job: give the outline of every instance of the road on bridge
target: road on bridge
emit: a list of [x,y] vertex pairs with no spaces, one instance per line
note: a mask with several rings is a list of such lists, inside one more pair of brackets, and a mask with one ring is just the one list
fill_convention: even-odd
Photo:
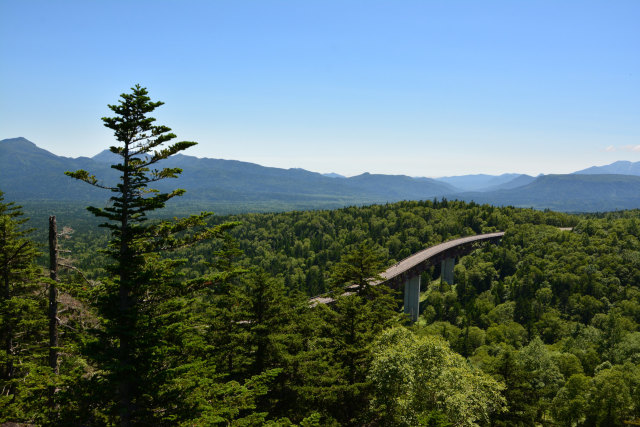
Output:
[[393,265],[380,274],[385,280],[380,283],[385,283],[401,275],[434,258],[439,258],[443,255],[459,247],[466,247],[471,244],[479,242],[489,241],[498,239],[504,236],[504,232],[491,233],[465,237],[448,241],[428,248],[418,252]]
[[[489,241],[495,241],[501,238],[505,233],[503,232],[496,232],[465,237],[452,240],[433,246],[418,252],[393,265],[379,275],[385,279],[371,285],[390,284],[394,282],[406,281],[406,276],[414,276],[418,275],[433,263],[460,253],[462,251],[467,252],[474,247],[474,244]],[[325,296],[318,296],[310,299],[311,305],[332,303],[335,299]]]

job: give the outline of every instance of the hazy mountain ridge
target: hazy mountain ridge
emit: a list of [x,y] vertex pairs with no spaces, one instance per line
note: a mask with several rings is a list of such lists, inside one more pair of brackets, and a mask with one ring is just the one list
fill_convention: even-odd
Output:
[[458,176],[451,176],[436,178],[436,180],[450,184],[460,191],[485,191],[488,189],[496,187],[509,182],[521,176],[521,174],[513,173],[506,173],[498,176],[485,174],[474,174]]
[[633,175],[640,176],[640,162],[621,161],[617,161],[611,164],[600,166],[594,166],[578,171],[574,172],[574,174],[612,174]]
[[86,157],[73,158],[61,157],[40,148],[24,138],[15,138],[0,141],[0,189],[6,194],[5,198],[9,200],[87,200],[102,198],[100,190],[74,180],[64,175],[65,170],[88,169],[93,167],[92,172],[101,177],[116,179],[116,173],[107,164],[99,164]]
[[640,207],[640,176],[605,174],[582,175],[578,173],[567,175],[543,175],[536,178],[531,182],[520,187],[487,192],[463,193],[456,196],[463,200],[471,200],[481,203],[488,203],[498,205],[511,205],[522,207],[547,208],[560,211],[575,212],[588,212],[632,209]]
[[[322,174],[297,168],[287,169],[268,167],[242,161],[202,158],[179,154],[158,165],[183,168],[183,174],[177,179],[158,182],[157,188],[163,192],[182,187],[188,191],[179,203],[193,203],[237,206],[239,211],[251,210],[259,204],[278,210],[299,209],[332,208],[351,205],[392,202],[402,200],[418,200],[446,197],[452,199],[473,200],[480,203],[554,209],[562,211],[600,211],[640,208],[640,176],[593,173],[611,169],[601,166],[567,175],[544,175],[537,177],[519,174],[487,175],[483,174],[435,179],[428,178],[364,173],[353,177],[342,177],[337,174]],[[111,194],[65,176],[67,170],[85,169],[110,186],[117,181],[117,172],[109,167],[118,157],[106,150],[91,158],[83,157],[73,158],[61,157],[40,148],[25,138],[13,138],[0,141],[0,190],[4,191],[7,200],[26,201],[68,201],[104,203]],[[631,170],[640,163],[617,162],[609,166],[616,170],[620,167]],[[476,188],[476,191],[462,191],[455,183],[464,188]]]
[[[188,190],[183,200],[242,202],[270,200],[295,203],[308,202],[313,206],[317,205],[335,207],[353,204],[388,202],[414,198],[430,198],[454,191],[450,185],[430,179],[416,180],[406,176],[375,175],[367,174],[349,178],[337,179],[301,169],[286,169],[267,167],[242,161],[201,158],[179,154],[159,164],[159,168],[169,166],[182,168],[184,173],[177,179],[158,182],[156,187],[163,192],[179,187]],[[118,157],[106,150],[89,159],[85,157],[74,159],[54,155],[23,138],[0,140],[0,189],[6,193],[8,200],[105,200],[110,195],[63,175],[66,170],[85,169],[110,185],[116,182],[117,174],[109,165]]]
[[517,176],[511,180],[484,189],[483,191],[496,191],[500,190],[513,189],[527,185],[536,180],[537,178],[529,175],[523,174]]

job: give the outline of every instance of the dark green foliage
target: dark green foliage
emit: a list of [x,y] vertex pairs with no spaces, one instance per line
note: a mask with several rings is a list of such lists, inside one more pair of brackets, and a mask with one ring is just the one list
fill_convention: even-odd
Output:
[[110,230],[111,239],[106,252],[112,260],[106,270],[112,275],[94,290],[95,305],[102,325],[94,333],[94,340],[87,345],[87,352],[100,368],[93,381],[100,383],[100,395],[96,394],[96,400],[104,400],[106,415],[124,425],[151,420],[156,412],[156,398],[168,367],[155,355],[162,354],[164,346],[163,330],[171,320],[165,314],[165,306],[171,299],[181,296],[188,290],[176,280],[175,270],[181,262],[159,257],[159,252],[188,246],[198,241],[219,236],[232,225],[225,224],[212,228],[204,227],[205,214],[172,221],[149,222],[146,213],[162,208],[169,199],[182,194],[185,190],[175,190],[165,193],[150,189],[148,185],[166,178],[175,178],[182,170],[178,168],[154,168],[157,163],[195,144],[194,142],[178,142],[163,148],[164,144],[175,138],[168,127],[154,124],[155,119],[147,115],[163,103],[150,101],[145,88],[135,86],[130,94],[122,94],[118,105],[108,105],[116,116],[103,118],[105,126],[111,129],[121,145],[109,148],[120,161],[111,167],[119,173],[119,182],[112,186],[103,184],[95,176],[84,170],[66,172],[69,176],[112,192],[111,204],[105,208],[89,207],[89,211],[107,221],[100,225]]
[[362,425],[370,420],[369,403],[372,391],[371,382],[366,378],[372,359],[372,345],[376,337],[385,329],[400,323],[401,318],[398,312],[398,304],[391,289],[385,286],[372,286],[380,277],[383,256],[380,250],[376,250],[370,242],[363,242],[353,246],[334,267],[331,275],[335,286],[333,293],[336,302],[330,308],[318,307],[323,324],[319,332],[318,343],[322,343],[326,353],[322,362],[326,369],[321,378],[309,381],[315,386],[311,400],[317,402],[324,411],[343,425]]
[[41,421],[40,413],[34,409],[45,404],[47,393],[46,384],[51,381],[51,374],[44,363],[46,352],[46,301],[44,297],[45,290],[38,278],[39,268],[34,264],[38,253],[36,246],[28,237],[31,231],[23,227],[26,221],[19,206],[4,202],[3,192],[0,192],[0,421],[25,422]]
[[380,274],[384,268],[384,257],[383,253],[380,249],[374,248],[372,242],[368,241],[364,241],[356,245],[351,251],[347,252],[337,264],[333,268],[331,279],[333,283],[339,287],[338,292],[342,292],[346,284],[349,291],[357,293],[359,296],[372,298],[374,293],[379,294],[378,290],[383,288],[376,288],[370,284],[383,280]]

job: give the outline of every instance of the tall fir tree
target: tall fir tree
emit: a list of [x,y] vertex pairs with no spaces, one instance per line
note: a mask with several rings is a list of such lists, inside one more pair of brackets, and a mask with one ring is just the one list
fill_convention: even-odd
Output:
[[371,398],[372,386],[366,376],[372,360],[372,344],[380,333],[387,328],[400,323],[402,318],[398,312],[398,304],[390,287],[374,284],[382,279],[380,272],[383,268],[383,252],[369,240],[356,245],[343,255],[332,271],[335,301],[330,308],[320,307],[321,316],[324,317],[324,324],[319,334],[319,341],[326,345],[329,361],[317,384],[314,398],[318,400],[323,411],[342,425],[363,425],[370,422],[369,402]]
[[160,313],[168,299],[179,296],[187,290],[172,272],[180,261],[163,258],[160,253],[190,245],[198,241],[223,235],[231,223],[207,228],[205,220],[210,214],[204,213],[173,221],[148,221],[147,213],[164,207],[167,201],[184,193],[181,188],[165,194],[149,188],[150,184],[166,178],[176,178],[182,172],[180,168],[158,167],[159,162],[197,143],[184,141],[162,147],[175,138],[169,127],[155,124],[155,118],[148,116],[163,102],[152,102],[146,89],[137,84],[129,93],[122,94],[118,104],[108,106],[116,116],[102,118],[106,127],[113,130],[119,145],[110,147],[110,151],[119,157],[120,162],[111,166],[120,173],[119,183],[113,186],[106,185],[85,170],[66,172],[69,176],[112,192],[111,205],[104,208],[88,207],[89,212],[107,221],[100,225],[111,230],[111,239],[106,252],[112,260],[108,270],[112,276],[97,289],[96,308],[101,321],[101,326],[89,351],[104,374],[97,378],[109,418],[125,426],[141,422],[150,422],[158,412],[154,400],[167,368],[155,355],[162,354],[162,321],[167,318]]

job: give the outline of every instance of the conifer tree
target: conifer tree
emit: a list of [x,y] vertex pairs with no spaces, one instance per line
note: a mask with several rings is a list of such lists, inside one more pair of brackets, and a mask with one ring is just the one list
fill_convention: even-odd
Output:
[[248,323],[246,310],[247,302],[241,287],[240,276],[247,271],[237,265],[238,259],[242,254],[235,240],[228,237],[224,239],[222,248],[213,254],[215,258],[212,266],[216,271],[209,275],[211,285],[205,289],[203,301],[207,306],[206,320],[209,324],[206,335],[207,341],[212,347],[209,356],[217,366],[220,371],[225,372],[228,377],[235,380],[240,379],[249,362],[245,354],[245,347],[247,335]]
[[321,333],[326,336],[330,360],[327,372],[323,373],[323,386],[317,388],[316,392],[331,416],[344,425],[363,425],[369,421],[368,406],[372,388],[367,374],[372,358],[372,344],[377,336],[385,329],[401,322],[401,317],[397,310],[398,305],[393,296],[393,292],[388,286],[377,286],[373,284],[383,278],[379,274],[383,267],[383,253],[371,241],[364,241],[352,247],[335,266],[332,272],[335,300],[332,309],[321,308],[321,312],[324,316],[326,330]]
[[20,207],[12,203],[4,203],[3,192],[0,193],[0,422],[37,422],[38,412],[45,400],[47,394],[42,392],[42,384],[47,382],[47,372],[43,365],[45,345],[44,340],[46,327],[45,300],[38,291],[42,289],[37,279],[38,270],[35,264],[35,258],[39,255],[36,246],[27,236],[32,230],[23,228],[23,224],[27,221]]
[[182,172],[180,168],[158,167],[159,162],[197,143],[184,141],[163,146],[176,137],[168,126],[158,125],[149,114],[164,103],[151,101],[146,89],[137,84],[129,93],[122,94],[118,104],[109,106],[116,116],[102,118],[106,127],[113,130],[119,145],[110,147],[110,151],[119,157],[119,163],[111,166],[121,174],[117,185],[107,185],[85,170],[66,172],[69,176],[112,192],[111,203],[106,208],[88,207],[89,212],[107,221],[100,225],[111,230],[111,239],[106,252],[113,260],[108,269],[112,276],[97,291],[96,308],[101,320],[101,328],[90,351],[104,374],[107,386],[100,387],[106,399],[117,395],[116,402],[106,402],[111,417],[122,425],[129,425],[144,420],[149,423],[154,413],[154,398],[167,367],[154,358],[163,344],[159,332],[163,318],[158,311],[166,300],[186,291],[171,273],[179,262],[159,256],[161,252],[190,245],[198,241],[222,235],[231,225],[224,224],[211,228],[206,227],[205,220],[209,213],[204,213],[173,221],[148,221],[147,213],[164,207],[167,201],[184,193],[181,188],[165,194],[148,187],[151,183],[167,178],[176,178]]
[[[267,417],[273,412],[270,406],[272,390],[271,386],[280,370],[267,369],[254,372],[250,330],[254,325],[250,301],[244,294],[245,287],[242,278],[246,270],[238,266],[237,260],[243,253],[236,247],[236,242],[227,235],[222,240],[220,249],[213,252],[212,271],[186,282],[186,286],[196,291],[185,297],[172,299],[167,303],[173,307],[163,315],[174,319],[162,334],[168,344],[163,353],[164,362],[175,367],[166,375],[167,380],[160,392],[162,411],[161,420],[172,425],[179,421],[184,425],[262,425]],[[167,362],[175,358],[177,363]]]

